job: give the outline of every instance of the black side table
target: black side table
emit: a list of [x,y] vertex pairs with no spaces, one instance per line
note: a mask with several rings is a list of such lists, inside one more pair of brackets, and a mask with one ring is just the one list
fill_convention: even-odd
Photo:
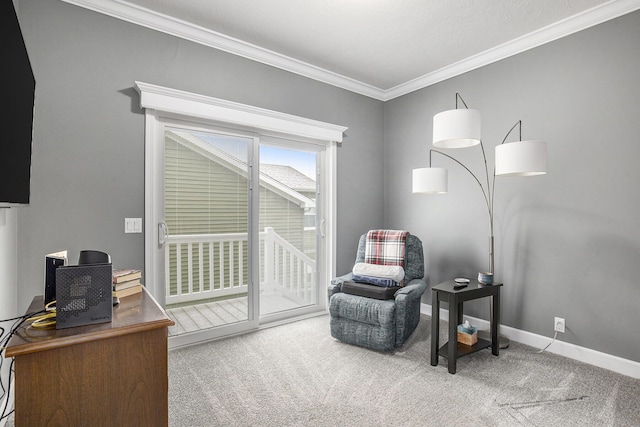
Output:
[[[432,316],[431,323],[432,327],[431,342],[431,366],[437,366],[439,355],[448,359],[448,371],[452,374],[456,374],[456,363],[458,358],[486,348],[491,347],[492,355],[499,356],[499,350],[498,325],[500,320],[500,290],[503,283],[495,283],[491,285],[484,285],[472,280],[467,287],[459,289],[453,289],[456,284],[454,280],[450,280],[432,287]],[[463,324],[463,302],[489,296],[492,297],[490,319],[490,328],[491,342],[480,338],[473,347],[457,342],[457,325]],[[449,308],[448,335],[450,340],[439,348],[439,310],[441,301],[448,302]]]

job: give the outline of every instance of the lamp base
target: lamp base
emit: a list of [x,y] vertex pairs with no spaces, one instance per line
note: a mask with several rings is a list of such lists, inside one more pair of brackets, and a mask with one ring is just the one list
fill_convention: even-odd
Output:
[[[510,344],[510,340],[507,336],[499,335],[499,347],[500,349],[504,349],[508,348]],[[483,331],[478,331],[478,338],[485,339],[483,340],[491,341],[491,335],[489,330],[481,330]]]

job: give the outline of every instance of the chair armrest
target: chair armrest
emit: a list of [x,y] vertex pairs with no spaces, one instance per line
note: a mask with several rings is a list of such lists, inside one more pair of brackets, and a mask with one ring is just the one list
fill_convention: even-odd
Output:
[[396,301],[419,298],[423,295],[427,288],[427,286],[423,279],[414,279],[406,285],[395,293],[395,297]]
[[426,282],[422,279],[414,279],[401,289],[397,291],[395,295],[396,317],[396,339],[395,346],[398,347],[404,344],[405,340],[413,333],[420,321],[420,312],[421,298],[427,288]]
[[354,274],[350,272],[344,275],[331,279],[330,283],[328,286],[328,298],[330,298],[333,294],[341,292],[341,287],[344,282],[352,279]]

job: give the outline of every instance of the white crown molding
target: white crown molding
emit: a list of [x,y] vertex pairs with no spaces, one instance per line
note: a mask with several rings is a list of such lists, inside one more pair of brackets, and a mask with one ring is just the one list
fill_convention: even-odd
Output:
[[62,1],[142,26],[211,47],[344,89],[382,101],[387,101],[506,58],[634,11],[640,9],[640,0],[613,0],[508,42],[389,89],[382,89],[278,53],[172,17],[148,10],[121,0],[62,0]]
[[384,101],[389,100],[437,83],[534,48],[591,27],[634,11],[640,9],[640,0],[613,0],[535,31],[447,66],[428,74],[394,87],[385,91]]
[[381,100],[384,96],[384,91],[375,87],[336,73],[275,52],[211,30],[119,0],[62,0],[62,1],[138,25],[165,33],[226,52],[287,71],[373,98]]

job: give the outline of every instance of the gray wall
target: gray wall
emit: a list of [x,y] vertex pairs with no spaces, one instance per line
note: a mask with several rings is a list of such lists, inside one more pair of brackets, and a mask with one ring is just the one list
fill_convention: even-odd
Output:
[[[391,101],[385,104],[385,171],[396,171],[385,179],[385,225],[391,228],[400,227],[409,229],[425,241],[428,281],[432,284],[457,276],[475,277],[479,271],[488,269],[488,215],[477,184],[464,170],[447,159],[434,153],[433,165],[449,168],[449,194],[430,196],[411,194],[411,169],[428,166],[433,114],[455,107],[455,92],[460,92],[469,106],[482,112],[483,136],[491,171],[494,148],[518,119],[523,119],[523,139],[545,139],[548,143],[548,175],[535,177],[496,179],[496,278],[503,283],[502,324],[541,335],[553,336],[553,316],[566,317],[567,332],[560,339],[577,345],[640,362],[640,309],[640,229],[637,218],[640,208],[638,159],[640,155],[640,86],[637,82],[640,68],[640,12],[636,12]],[[481,149],[448,150],[452,154],[481,173]],[[470,304],[470,314],[487,319],[488,303]],[[422,299],[430,304],[430,294]]]
[[[635,219],[640,209],[637,191],[640,124],[638,120],[640,15],[639,11],[384,104],[337,88],[63,3],[49,0],[17,0],[18,13],[37,82],[32,173],[32,205],[18,212],[18,313],[24,310],[34,295],[42,293],[44,253],[67,248],[74,259],[82,248],[97,248],[111,253],[116,266],[143,268],[143,236],[123,233],[124,217],[144,217],[143,162],[144,119],[132,86],[135,80],[176,88],[347,126],[349,133],[338,154],[338,274],[352,267],[358,236],[372,227],[406,228],[424,240],[428,280],[432,284],[457,275],[473,276],[487,267],[487,222],[478,187],[460,169],[440,157],[433,163],[450,167],[450,193],[443,196],[411,195],[411,169],[427,166],[432,114],[454,107],[455,91],[483,113],[483,131],[491,167],[493,148],[517,120],[522,118],[524,139],[546,139],[549,144],[549,175],[530,178],[498,178],[496,201],[497,278],[504,283],[503,324],[551,337],[554,315],[567,318],[567,331],[562,340],[640,362],[640,329],[630,326],[639,323],[640,286],[636,282],[640,235]],[[470,149],[455,156],[476,165],[479,153]],[[470,304],[471,314],[486,318],[486,304]]]
[[383,103],[293,74],[131,24],[58,1],[44,0],[17,0],[17,11],[37,83],[33,148],[31,205],[18,211],[18,312],[24,311],[34,295],[43,293],[43,256],[51,251],[67,249],[73,262],[81,249],[99,249],[111,253],[115,267],[143,268],[144,255],[142,234],[124,234],[124,217],[144,217],[144,114],[138,107],[139,99],[132,87],[136,80],[235,101],[349,127],[348,137],[338,152],[338,273],[349,271],[355,256],[358,236],[370,228],[383,226],[382,174],[366,175],[365,170],[379,170],[383,162]]

